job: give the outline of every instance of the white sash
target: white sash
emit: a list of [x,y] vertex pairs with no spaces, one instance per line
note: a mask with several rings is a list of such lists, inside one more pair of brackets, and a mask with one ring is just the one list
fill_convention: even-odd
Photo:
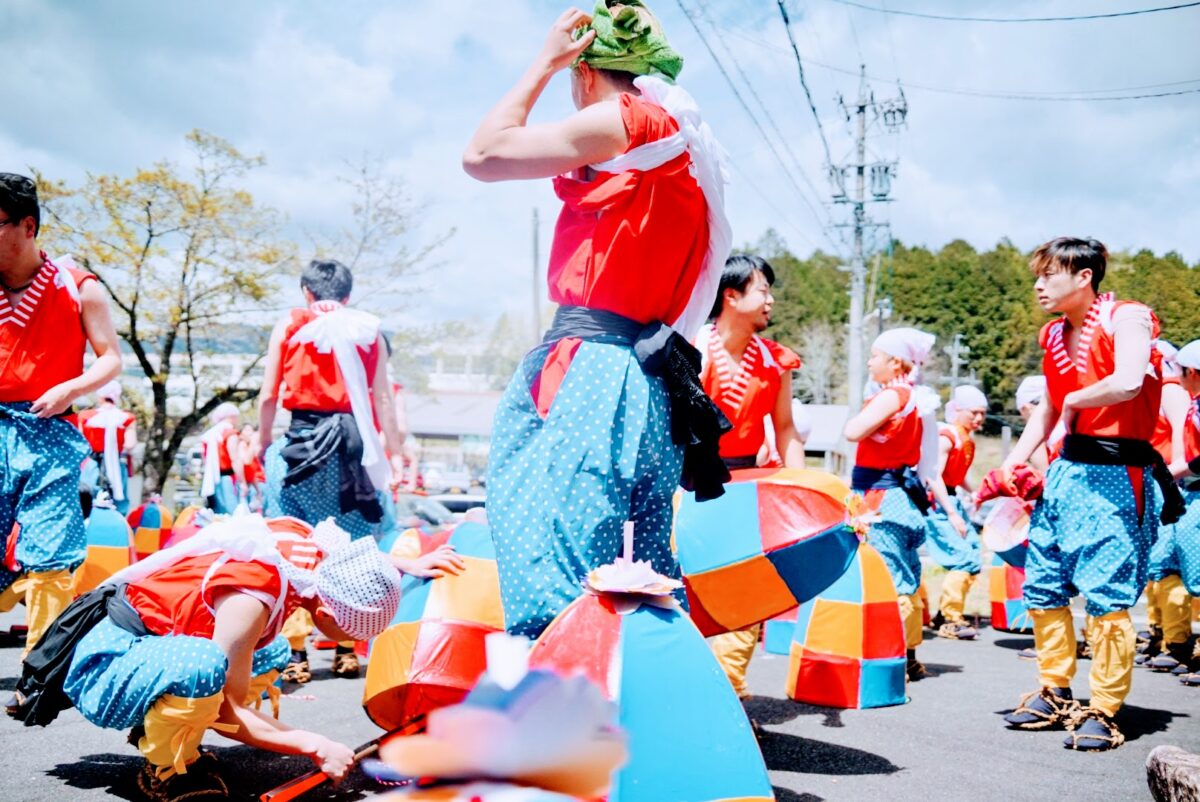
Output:
[[227,433],[232,430],[233,426],[227,419],[219,422],[206,431],[201,438],[205,445],[204,454],[205,462],[201,490],[201,497],[206,498],[214,495],[220,478],[220,468],[218,446]]
[[120,469],[120,450],[118,444],[118,432],[126,418],[126,413],[115,407],[103,407],[87,420],[85,427],[104,429],[103,469],[112,489],[112,496],[115,501],[123,501],[125,496]]
[[362,464],[377,490],[386,490],[390,481],[391,473],[378,432],[375,427],[370,400],[370,383],[357,349],[370,347],[379,338],[380,320],[371,314],[329,301],[321,301],[312,306],[316,316],[297,331],[290,340],[297,344],[312,343],[319,353],[333,353],[350,399],[351,408],[363,445]]

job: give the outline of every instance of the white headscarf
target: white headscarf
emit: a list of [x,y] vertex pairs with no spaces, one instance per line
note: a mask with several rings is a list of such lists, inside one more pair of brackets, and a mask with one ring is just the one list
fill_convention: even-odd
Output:
[[1175,361],[1181,370],[1184,368],[1190,368],[1194,370],[1200,370],[1200,340],[1195,340],[1188,343],[1180,349],[1175,356]]
[[1018,411],[1027,405],[1040,403],[1044,398],[1046,391],[1046,378],[1040,375],[1026,377],[1020,384],[1016,392],[1016,406]]
[[959,385],[953,391],[950,399],[946,405],[946,420],[952,423],[958,412],[962,410],[972,410],[981,409],[986,411],[988,407],[988,401],[986,395],[976,387],[969,385]]
[[913,328],[902,327],[885,331],[875,339],[872,348],[877,349],[890,356],[907,362],[916,368],[925,362],[936,341],[935,335]]

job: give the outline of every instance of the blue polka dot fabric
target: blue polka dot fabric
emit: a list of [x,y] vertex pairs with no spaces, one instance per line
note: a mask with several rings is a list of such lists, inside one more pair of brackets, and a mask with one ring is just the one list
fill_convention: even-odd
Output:
[[951,497],[951,502],[959,514],[967,524],[967,537],[961,537],[950,523],[946,513],[939,509],[930,511],[926,519],[926,536],[925,546],[931,558],[941,566],[949,571],[962,571],[972,574],[978,574],[981,569],[981,554],[980,535],[970,520],[963,505],[957,497]]
[[581,581],[592,568],[611,562],[622,553],[624,521],[635,521],[635,559],[650,561],[658,572],[677,578],[680,574],[669,544],[675,492],[682,468],[682,448],[671,442],[668,398],[661,379],[645,375],[629,347],[585,341],[580,345],[544,421],[538,413],[529,389],[543,367],[550,346],[539,346],[527,354],[502,399],[496,415],[489,458],[488,515],[495,543],[506,622],[511,633],[536,637],[581,591]]
[[896,592],[900,595],[910,595],[916,593],[921,581],[921,567],[918,549],[926,539],[926,520],[902,488],[890,488],[885,491],[878,512],[881,519],[871,525],[866,539],[882,556],[895,585]]
[[281,453],[284,440],[274,441],[265,453],[264,468],[267,477],[265,497],[266,515],[275,517],[285,515],[298,518],[314,526],[330,517],[354,539],[370,536],[380,539],[385,525],[394,526],[394,510],[392,516],[392,523],[388,523],[387,510],[392,501],[382,493],[378,495],[386,513],[381,523],[370,523],[356,510],[341,512],[339,499],[340,467],[337,457],[327,460],[310,478],[294,485],[284,486],[282,481],[287,469]]
[[1188,510],[1176,524],[1160,526],[1158,538],[1151,551],[1149,579],[1158,580],[1175,573],[1180,576],[1189,595],[1200,596],[1200,490],[1185,490],[1183,494]]
[[[183,635],[135,636],[105,619],[83,638],[76,649],[63,689],[84,717],[97,726],[124,730],[142,722],[153,703],[166,694],[190,698],[204,698],[221,691],[225,685],[228,662],[223,651],[210,639]],[[290,653],[286,639],[278,637],[254,654],[251,673],[256,676],[285,667]]]
[[1031,517],[1024,595],[1025,605],[1036,610],[1067,606],[1073,596],[1083,594],[1087,615],[1098,616],[1130,608],[1135,604],[1147,580],[1150,550],[1158,529],[1156,492],[1148,469],[1136,488],[1145,512],[1140,516],[1129,473],[1125,466],[1093,465],[1071,462],[1061,458],[1052,463],[1046,477],[1045,490]]
[[[28,412],[30,403],[0,403],[0,537],[7,538],[15,522],[21,525],[15,556],[25,571],[40,572],[66,569],[73,570],[82,564],[85,555],[86,539],[79,494],[81,462],[91,452],[87,442],[74,426],[59,418],[41,419]],[[8,587],[17,577],[0,567],[0,588]]]

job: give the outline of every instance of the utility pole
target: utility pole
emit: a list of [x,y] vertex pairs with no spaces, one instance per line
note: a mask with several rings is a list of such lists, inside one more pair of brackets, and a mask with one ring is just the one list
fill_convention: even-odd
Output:
[[963,343],[961,334],[956,332],[952,344],[944,347],[943,350],[950,358],[951,364],[951,377],[950,384],[951,390],[958,386],[960,368],[964,365],[971,350],[969,346]]
[[[839,98],[840,104],[849,121],[852,113],[855,124],[854,161],[830,167],[830,176],[835,188],[834,202],[851,205],[853,236],[851,259],[847,268],[850,274],[849,338],[847,350],[847,376],[848,402],[852,412],[861,408],[864,383],[864,306],[866,273],[864,233],[869,229],[882,226],[870,220],[866,212],[866,203],[890,201],[891,180],[896,172],[896,162],[868,161],[867,140],[869,122],[881,119],[886,129],[893,130],[902,127],[907,113],[907,104],[902,92],[898,98],[887,101],[876,101],[866,81],[865,65],[861,65],[858,97],[849,107]],[[853,175],[853,195],[848,195],[846,189],[847,179]],[[867,192],[868,176],[870,180],[870,197]]]
[[541,342],[540,312],[541,299],[540,288],[540,274],[541,270],[539,236],[540,231],[538,210],[535,206],[532,213],[532,310],[533,318],[532,325],[534,346]]

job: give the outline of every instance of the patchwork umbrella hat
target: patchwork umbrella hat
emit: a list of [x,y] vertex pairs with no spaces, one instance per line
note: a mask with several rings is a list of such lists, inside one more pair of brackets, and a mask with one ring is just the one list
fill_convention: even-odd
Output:
[[1000,555],[994,555],[989,570],[988,584],[991,609],[991,623],[993,628],[1001,631],[1023,633],[1031,632],[1033,627],[1032,620],[1023,600],[1024,569],[1013,566],[1001,559]]
[[127,567],[135,561],[133,533],[125,518],[115,508],[97,503],[92,510],[86,526],[86,552],[84,562],[76,571],[73,578],[72,591],[76,596],[89,592],[118,571]]
[[871,708],[905,703],[907,699],[905,691],[906,648],[897,595],[883,559],[873,547],[865,543],[860,545],[850,567],[831,587],[799,608],[787,676],[787,695],[795,701],[838,708]]
[[547,669],[567,677],[581,674],[597,685],[618,708],[618,725],[627,734],[630,760],[615,776],[608,802],[764,802],[775,799],[763,759],[741,704],[696,626],[666,595],[666,608],[632,600],[628,594],[586,593],[567,607],[548,627],[534,644],[529,661],[530,670]]
[[1024,568],[1028,545],[1030,503],[1014,497],[1005,496],[997,499],[989,511],[982,528],[981,537],[984,546],[1008,564],[1020,569]]
[[845,502],[850,490],[841,480],[826,472],[797,469],[757,469],[737,472],[720,498],[698,503],[691,492],[678,496],[673,541],[688,597],[691,617],[705,636],[741,629],[776,616],[816,596],[843,574],[854,556],[859,540],[847,522]]
[[152,500],[141,505],[128,514],[127,521],[134,533],[134,545],[137,559],[141,559],[163,548],[170,538],[174,521],[171,511],[158,500]]
[[207,523],[207,511],[202,506],[193,505],[185,507],[175,518],[171,528],[171,533],[167,540],[161,547],[166,548],[192,536]]
[[446,542],[453,546],[466,565],[460,575],[426,579],[405,575],[401,587],[401,603],[392,625],[371,642],[364,692],[364,707],[371,720],[387,731],[399,730],[437,708],[461,702],[486,669],[485,635],[505,629],[494,548],[488,526],[464,522],[454,528],[422,540],[425,553]]

